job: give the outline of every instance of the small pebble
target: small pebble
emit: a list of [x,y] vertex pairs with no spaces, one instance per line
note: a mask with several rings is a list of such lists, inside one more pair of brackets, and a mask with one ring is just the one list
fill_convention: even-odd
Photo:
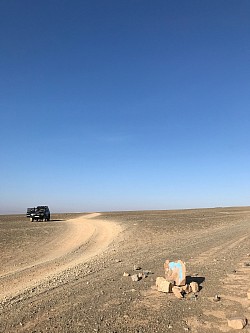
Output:
[[213,299],[213,301],[217,302],[221,300],[219,299],[221,299],[219,295],[215,295]]
[[140,270],[142,268],[140,266],[136,265],[134,265],[134,270]]

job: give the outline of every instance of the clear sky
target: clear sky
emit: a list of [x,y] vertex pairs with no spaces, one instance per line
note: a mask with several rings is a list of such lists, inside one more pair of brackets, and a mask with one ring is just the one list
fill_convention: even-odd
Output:
[[1,0],[0,5],[0,174],[1,178],[0,199],[0,213],[25,213],[27,207],[48,204],[52,212],[70,212],[183,208],[250,205],[250,31],[250,0],[161,0],[157,1],[137,0],[22,0]]

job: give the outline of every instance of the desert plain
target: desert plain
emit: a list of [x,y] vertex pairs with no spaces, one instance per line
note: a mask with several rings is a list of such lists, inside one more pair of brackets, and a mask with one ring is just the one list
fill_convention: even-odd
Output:
[[[250,301],[247,297],[247,293],[250,289],[250,207],[231,207],[225,208],[161,211],[148,211],[71,214],[52,214],[50,222],[30,222],[25,215],[0,215],[0,332],[97,332],[112,333],[127,332],[138,333],[153,332],[164,333],[194,332],[198,333],[235,332],[228,324],[227,319],[234,317],[246,317],[250,322]],[[171,293],[161,293],[154,287],[157,276],[164,276],[164,263],[166,259],[173,260],[182,259],[186,264],[188,282],[194,281],[199,283],[200,292],[178,299]],[[141,273],[143,277],[138,281],[133,281],[131,275]],[[242,332],[250,332],[249,322]]]

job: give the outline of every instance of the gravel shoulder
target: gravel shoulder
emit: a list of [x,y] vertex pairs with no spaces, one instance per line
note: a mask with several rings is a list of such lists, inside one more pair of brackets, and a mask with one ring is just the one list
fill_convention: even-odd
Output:
[[[0,319],[0,332],[163,332],[234,332],[227,326],[227,318],[234,316],[245,316],[250,320],[250,302],[245,295],[250,288],[250,267],[246,264],[250,262],[250,207],[238,208],[226,208],[172,211],[120,212],[96,214],[90,221],[96,225],[96,233],[80,246],[75,246],[74,241],[69,246],[66,235],[69,231],[63,221],[59,222],[40,224],[37,233],[26,230],[32,236],[19,239],[21,225],[28,222],[13,221],[0,219],[0,226],[5,233],[1,233],[0,244],[2,266],[0,279],[9,287],[14,274],[19,282],[18,274],[31,274],[31,263],[20,265],[18,273],[13,263],[22,262],[31,257],[38,243],[52,244],[54,236],[59,242],[65,236],[64,250],[47,247],[47,251],[42,250],[34,255],[34,261],[43,260],[43,268],[47,273],[36,283],[32,283],[10,297],[2,290],[2,297]],[[198,281],[201,289],[195,299],[190,298],[178,299],[172,294],[159,293],[153,288],[157,276],[164,276],[163,264],[166,259],[174,260],[181,259],[186,262],[189,279]],[[148,277],[134,283],[130,277],[123,277],[124,271],[134,275],[134,265],[140,266],[142,270],[151,271]],[[52,233],[41,232],[40,228],[44,231],[49,227],[57,231],[57,237]],[[15,258],[11,263],[10,252],[16,245]],[[212,301],[216,294],[220,296],[220,302]],[[76,241],[81,243],[84,236],[77,233],[79,237]],[[57,270],[53,272],[50,267],[52,261]],[[99,226],[109,226],[104,233]],[[249,325],[243,330],[250,333]]]

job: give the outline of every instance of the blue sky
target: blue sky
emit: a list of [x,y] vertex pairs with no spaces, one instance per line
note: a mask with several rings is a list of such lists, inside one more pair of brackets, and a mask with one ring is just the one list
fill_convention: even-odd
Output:
[[203,0],[151,1],[143,0],[109,1],[23,0],[3,0],[0,4],[0,125],[1,153],[0,158],[1,172],[0,213],[14,213],[25,212],[26,207],[47,203],[53,212],[70,212],[186,208],[249,205],[250,135],[250,2],[246,0]]

